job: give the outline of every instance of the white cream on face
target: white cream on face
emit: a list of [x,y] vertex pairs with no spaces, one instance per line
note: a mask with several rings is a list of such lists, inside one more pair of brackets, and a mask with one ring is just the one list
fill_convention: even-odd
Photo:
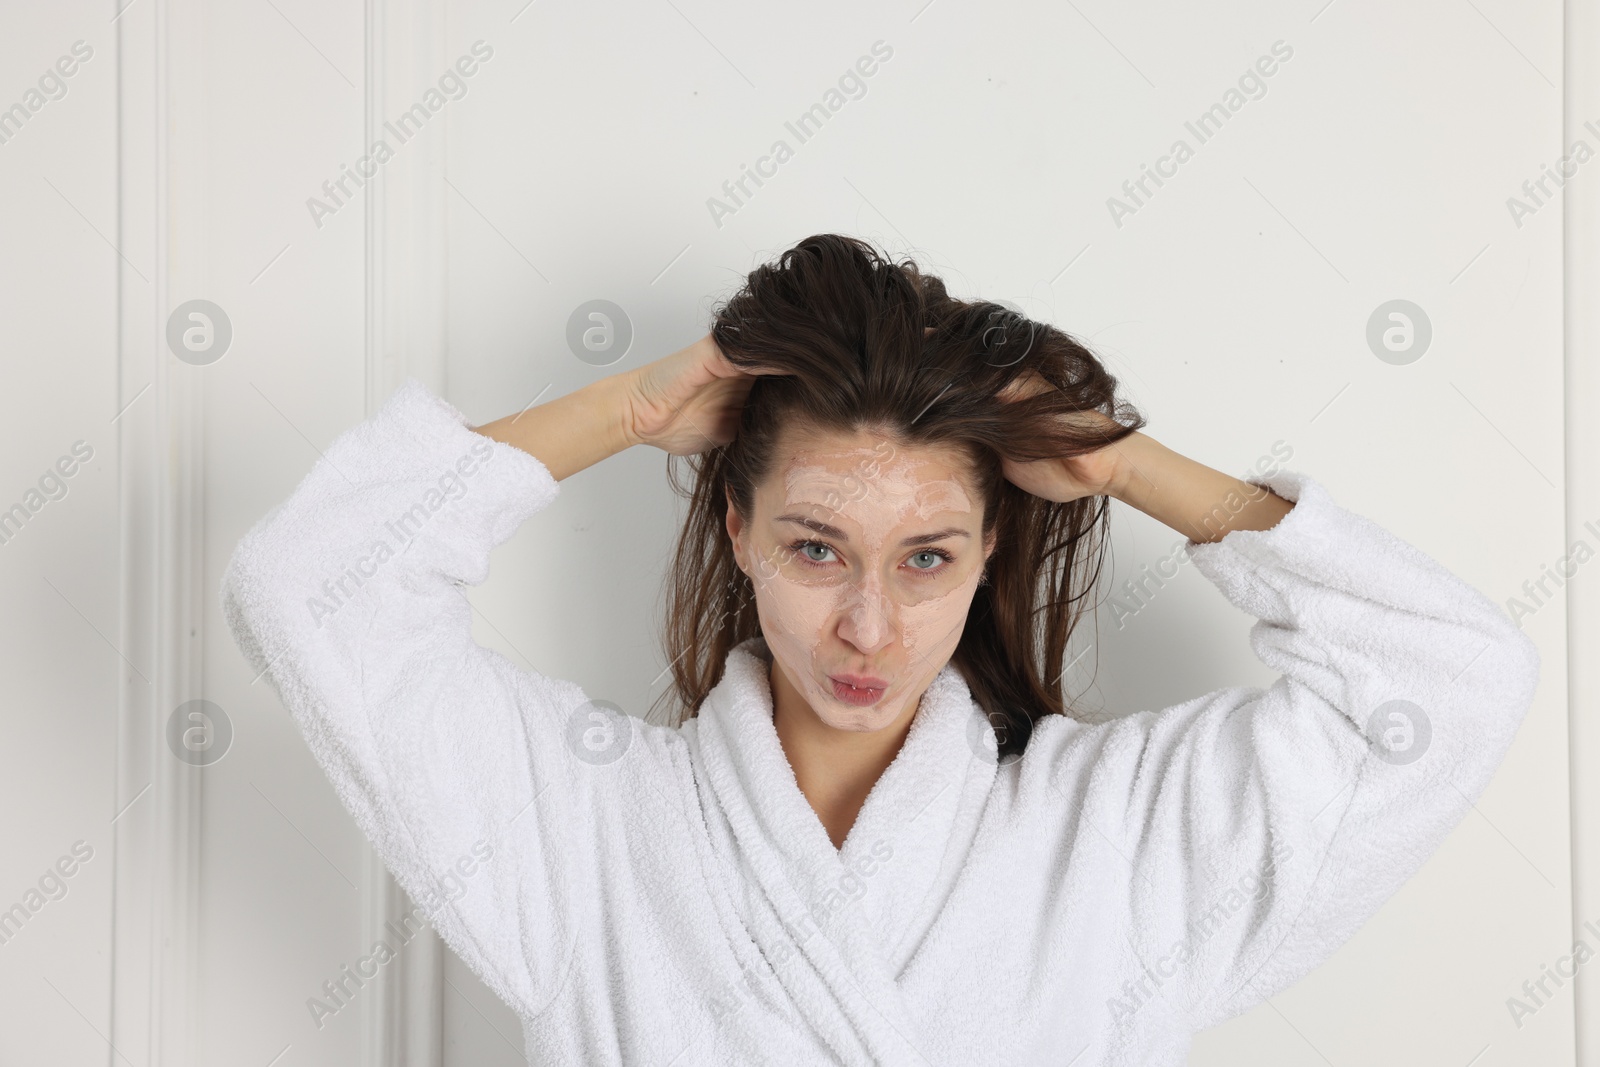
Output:
[[[778,476],[757,492],[756,514],[744,542],[766,642],[792,683],[824,722],[839,729],[875,731],[899,719],[955,651],[982,568],[981,513],[961,481],[947,450],[921,449],[898,452],[883,438],[870,446],[811,447],[794,453]],[[860,707],[838,700],[828,676],[839,673],[873,674],[890,682],[885,694],[872,706]],[[902,538],[953,528],[967,530],[967,537],[953,535],[926,545],[902,546]],[[793,514],[838,528],[843,539],[775,518]],[[931,553],[940,548],[956,558],[948,562]],[[821,544],[790,550],[801,539]]]

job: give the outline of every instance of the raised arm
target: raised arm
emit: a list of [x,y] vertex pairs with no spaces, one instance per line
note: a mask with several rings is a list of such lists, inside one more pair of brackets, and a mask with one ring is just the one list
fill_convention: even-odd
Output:
[[[1319,482],[1287,469],[1241,483],[1137,434],[1118,445],[1124,456],[1097,474],[1113,494],[1188,536],[1188,558],[1233,604],[1257,618],[1249,637],[1258,659],[1281,675],[1269,686],[1224,688],[1160,711],[1142,711],[1098,726],[1051,731],[1048,750],[1028,753],[1033,775],[1050,775],[1072,826],[1093,825],[1084,862],[1127,866],[1128,983],[1107,1010],[1118,1025],[1157,999],[1201,1029],[1237,1014],[1302,977],[1352,935],[1433,853],[1491,780],[1533,699],[1540,665],[1536,647],[1492,601],[1417,548],[1335,502]],[[1063,467],[1052,477],[1063,495],[1086,470]]]
[[1292,509],[1293,503],[1263,487],[1240,480],[1176,452],[1143,433],[1137,431],[1109,450],[1115,458],[1109,491],[1113,497],[1153,517],[1197,543],[1217,542],[1234,530],[1262,531],[1272,528]]
[[[557,496],[557,482],[534,456],[468,431],[459,413],[414,381],[403,385],[372,418],[337,437],[290,497],[254,526],[235,549],[222,581],[225,617],[254,671],[267,673],[342,801],[398,881],[446,941],[492,989],[524,1014],[536,1011],[560,983],[582,921],[575,906],[593,872],[584,866],[583,830],[602,791],[563,745],[565,722],[588,699],[574,684],[520,669],[472,639],[472,610],[460,586],[485,579],[490,551]],[[522,415],[531,428],[546,421],[537,408]]]
[[[600,848],[595,838],[636,821],[638,810],[658,809],[673,787],[665,776],[677,735],[660,727],[613,719],[573,683],[521,668],[472,640],[472,609],[461,586],[485,580],[491,550],[557,496],[559,480],[641,440],[632,427],[632,375],[616,375],[471,432],[458,411],[414,381],[404,384],[373,417],[337,437],[294,492],[249,531],[232,555],[222,582],[225,617],[254,671],[268,675],[340,797],[393,874],[445,940],[500,996],[525,1016],[537,1012],[561,986],[579,942],[605,937],[596,910],[618,849]],[[609,739],[632,742],[616,761],[593,749]]]
[[726,360],[708,334],[687,347],[626,374],[613,376],[533,410],[508,416],[477,428],[477,432],[539,457],[555,479],[559,481],[629,446],[645,443],[675,455],[691,455],[732,440],[744,399],[760,370],[744,373]]
[[483,436],[515,447],[539,459],[554,480],[559,482],[639,442],[631,425],[632,376],[615,374],[537,407],[526,409],[473,429]]
[[[1042,498],[1063,503],[1089,495],[1106,495],[1141,510],[1199,544],[1219,540],[1232,530],[1268,530],[1287,514],[1294,504],[1262,487],[1228,475],[1174,451],[1137,430],[1116,443],[1080,457],[1026,461],[1005,458],[1003,465],[1007,478],[1025,490]],[[1071,416],[1093,426],[1115,429],[1113,419],[1090,409]],[[1015,397],[1051,387],[1036,376],[1013,388]]]
[[373,417],[337,437],[289,498],[259,521],[236,547],[223,578],[224,616],[253,670],[268,675],[340,797],[393,874],[445,940],[481,978],[524,1017],[535,1015],[559,992],[580,953],[589,962],[608,959],[626,926],[606,920],[607,901],[642,876],[627,851],[645,838],[659,848],[691,779],[679,733],[595,706],[578,685],[520,667],[472,640],[472,608],[461,587],[487,578],[490,551],[557,496],[559,481],[635,443],[694,452],[730,432],[752,379],[730,367],[707,338],[681,351],[472,430],[458,411],[414,381],[404,384]]

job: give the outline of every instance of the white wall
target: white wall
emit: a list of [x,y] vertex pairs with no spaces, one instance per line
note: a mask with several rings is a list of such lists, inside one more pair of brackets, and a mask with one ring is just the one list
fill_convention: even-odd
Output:
[[[404,372],[420,375],[480,422],[669,352],[704,333],[710,304],[757,264],[812,232],[853,232],[920,259],[962,295],[1006,299],[1084,339],[1107,359],[1164,443],[1238,475],[1280,443],[1343,504],[1376,519],[1503,602],[1582,534],[1563,510],[1562,215],[1554,202],[1515,224],[1505,202],[1583,130],[1562,131],[1563,9],[1555,3],[1385,6],[926,4],[755,9],[728,4],[316,3],[213,4],[176,0],[113,3],[0,7],[0,107],[82,37],[96,55],[0,154],[0,271],[9,389],[0,395],[0,507],[14,502],[79,438],[96,457],[0,551],[6,742],[0,749],[0,908],[10,906],[79,838],[96,854],[0,953],[0,1062],[104,1062],[110,1038],[133,1063],[517,1063],[517,1021],[452,956],[435,982],[420,941],[395,970],[421,1007],[382,1011],[397,991],[377,987],[317,1029],[305,1001],[368,947],[384,879],[276,699],[234,650],[216,606],[219,573],[236,541]],[[1564,598],[1526,619],[1544,657],[1541,693],[1501,773],[1441,853],[1328,963],[1288,992],[1198,1039],[1191,1062],[1576,1064],[1572,985],[1518,1029],[1505,1004],[1576,938],[1572,870]],[[640,713],[660,691],[655,607],[676,513],[660,453],[637,451],[563,482],[561,498],[496,554],[493,580],[473,592],[483,642]],[[1089,714],[1161,707],[1217,686],[1270,680],[1245,643],[1249,621],[1187,570],[1120,627],[1108,601],[1069,685]],[[479,39],[495,53],[371,187],[316,225],[305,202],[365,151],[370,136]],[[1294,54],[1137,212],[1114,224],[1106,202],[1158,156],[1280,39]],[[159,733],[176,702],[199,695],[223,706],[235,730],[227,758],[201,769],[176,764]],[[235,335],[222,359],[193,368],[163,348],[166,313],[195,296],[224,307]],[[568,316],[596,297],[624,307],[636,336],[621,363],[598,370],[566,348]],[[1432,347],[1407,366],[1378,360],[1364,338],[1374,308],[1403,297],[1432,320]],[[784,129],[880,39],[894,53],[808,144]],[[1167,552],[1177,535],[1121,508],[1107,596]],[[721,226],[705,204],[780,137],[795,155]],[[440,1051],[377,1056],[384,1018],[422,1021],[435,1006]]]
[[[1,515],[0,572],[0,720],[5,724],[0,753],[0,913],[21,905],[20,930],[0,916],[0,1063],[85,1063],[103,1061],[110,1051],[94,1030],[105,1032],[110,1003],[113,818],[136,791],[121,791],[115,776],[119,678],[145,684],[122,657],[128,646],[118,628],[118,409],[134,394],[118,390],[116,297],[119,283],[138,287],[149,262],[123,263],[111,243],[117,232],[115,47],[102,19],[80,4],[69,10],[10,3],[0,33],[0,109],[28,101],[38,106],[18,127],[0,114],[0,316],[5,386],[0,403],[0,509],[35,508],[18,529]],[[64,55],[73,74],[26,96]],[[72,475],[58,481],[45,476],[61,460]],[[79,466],[71,455],[77,442],[93,458]],[[78,40],[90,58],[78,64],[71,48]]]

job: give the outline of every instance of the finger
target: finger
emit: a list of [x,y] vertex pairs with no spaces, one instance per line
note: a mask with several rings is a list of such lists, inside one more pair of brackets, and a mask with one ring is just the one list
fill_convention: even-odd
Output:
[[1053,386],[1037,372],[1029,372],[1029,374],[1015,378],[1004,387],[997,396],[1005,402],[1026,398],[1048,392]]
[[717,356],[711,365],[715,374],[722,378],[753,377],[769,375],[778,376],[791,374],[792,372],[778,367],[751,363],[747,364],[736,363],[731,360],[720,349],[716,349]]
[[792,376],[793,372],[789,370],[777,367],[761,365],[740,365],[729,363],[736,375],[752,379],[763,376]]

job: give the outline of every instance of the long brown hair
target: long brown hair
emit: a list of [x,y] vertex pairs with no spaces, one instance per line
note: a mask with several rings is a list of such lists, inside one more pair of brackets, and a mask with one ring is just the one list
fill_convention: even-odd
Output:
[[[1063,505],[1036,497],[1004,479],[1000,458],[1038,459],[1086,454],[1121,439],[1146,425],[1140,413],[1116,395],[1118,382],[1086,348],[1063,331],[994,302],[954,300],[939,278],[923,272],[910,259],[896,263],[862,240],[834,234],[812,235],[749,274],[743,287],[716,309],[711,336],[731,363],[779,372],[756,377],[745,402],[736,436],[729,444],[689,457],[669,457],[669,483],[690,504],[668,580],[662,642],[675,684],[657,702],[676,696],[675,726],[693,716],[720,678],[729,649],[760,632],[752,581],[737,565],[725,527],[728,494],[743,517],[751,516],[754,490],[771,472],[780,427],[849,433],[867,427],[904,446],[952,445],[968,456],[984,505],[983,533],[998,535],[984,583],[977,586],[960,641],[951,658],[996,730],[1002,756],[1021,753],[1039,716],[1066,713],[1059,684],[1068,637],[1089,606],[1108,542],[1108,497],[1086,497]],[[1001,400],[1001,391],[1031,369],[1056,387],[1026,399]],[[1060,415],[1090,409],[1112,417],[1121,427],[1109,433],[1075,427]],[[693,484],[684,487],[676,462],[689,465]]]

